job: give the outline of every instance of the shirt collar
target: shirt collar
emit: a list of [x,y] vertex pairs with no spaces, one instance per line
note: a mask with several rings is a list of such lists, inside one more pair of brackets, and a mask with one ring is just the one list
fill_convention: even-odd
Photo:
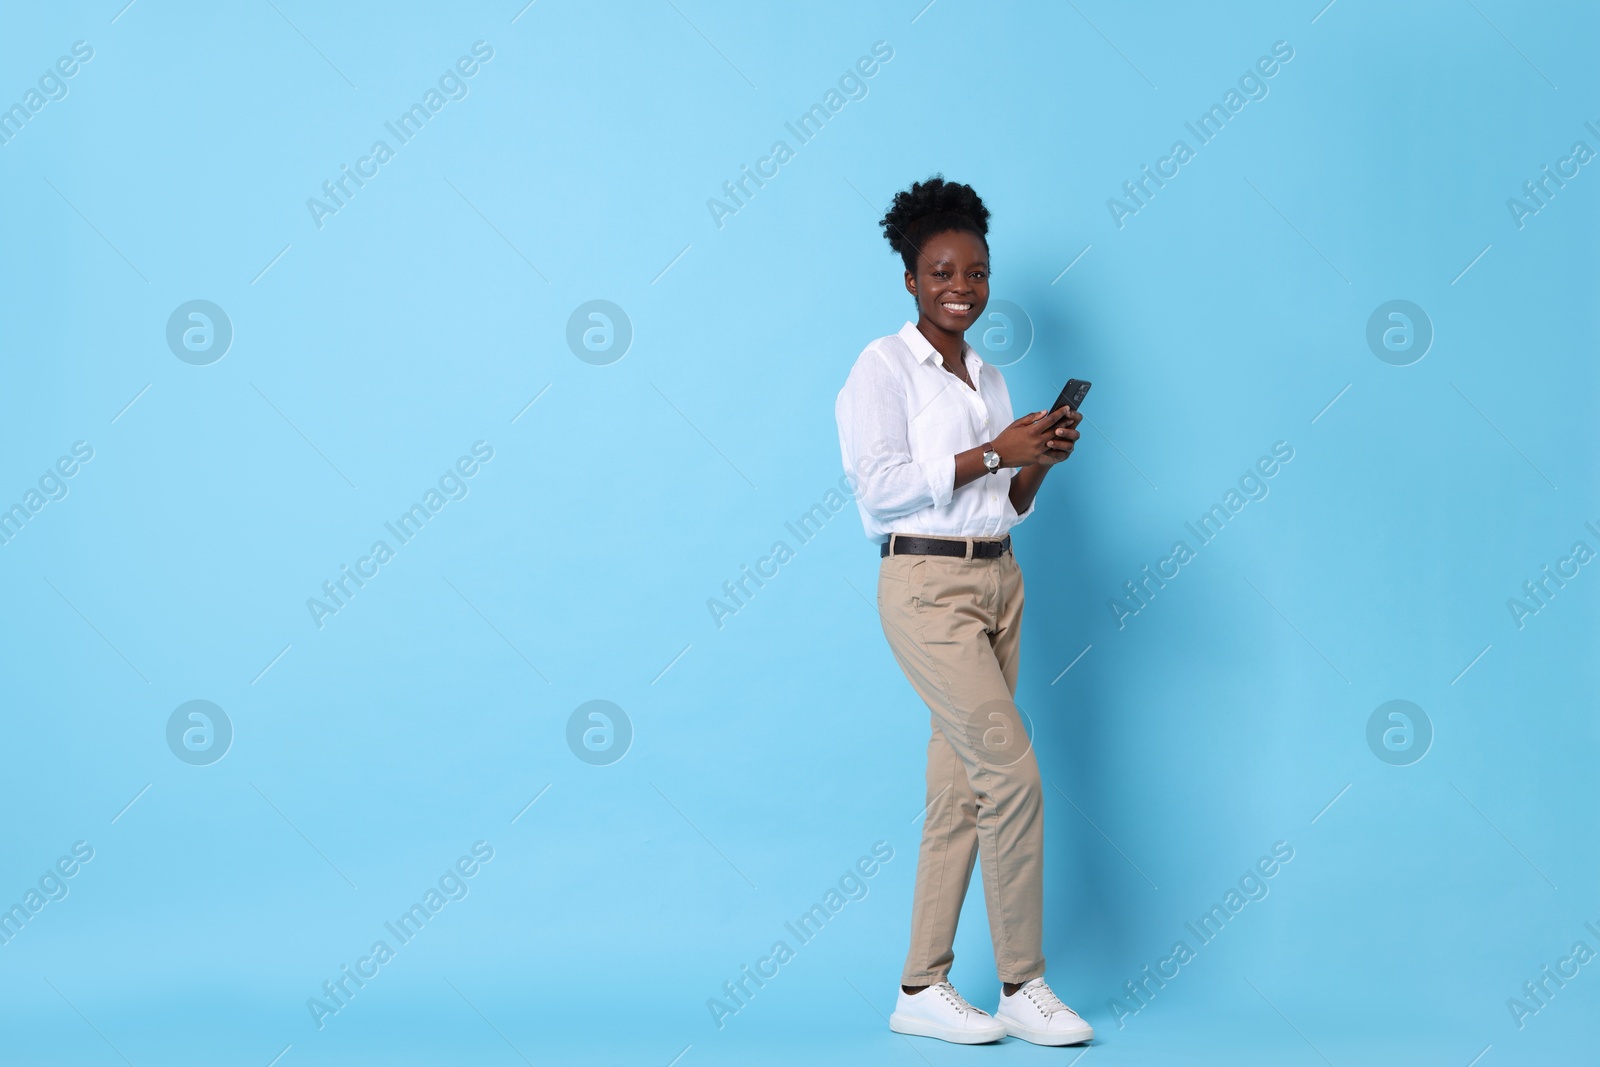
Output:
[[[926,363],[931,359],[942,361],[942,357],[912,321],[907,321],[898,332],[898,336],[903,340],[919,363]],[[973,368],[982,368],[983,362],[971,345],[963,340],[963,358]]]

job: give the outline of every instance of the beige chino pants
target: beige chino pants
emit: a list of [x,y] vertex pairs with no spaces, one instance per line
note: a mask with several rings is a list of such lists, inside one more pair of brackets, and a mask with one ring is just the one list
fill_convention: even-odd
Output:
[[998,975],[1002,981],[1022,983],[1043,974],[1042,935],[1043,814],[1039,768],[1014,699],[1019,657],[1024,581],[1014,556],[1008,552],[995,559],[895,554],[881,559],[877,601],[883,628],[898,664],[931,711],[932,734],[928,749],[925,816],[914,890],[911,943],[901,982],[906,985],[927,985],[946,979],[954,959],[953,939],[975,860],[981,857],[983,884]]

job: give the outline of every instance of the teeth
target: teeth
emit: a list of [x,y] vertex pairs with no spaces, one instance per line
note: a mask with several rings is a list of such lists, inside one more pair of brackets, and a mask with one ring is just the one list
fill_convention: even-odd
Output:
[[947,303],[942,306],[953,311],[965,311],[970,310],[972,304],[962,303]]

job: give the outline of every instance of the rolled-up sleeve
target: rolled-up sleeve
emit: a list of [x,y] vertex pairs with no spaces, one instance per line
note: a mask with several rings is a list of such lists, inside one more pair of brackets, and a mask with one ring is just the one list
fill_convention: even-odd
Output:
[[1008,480],[1006,498],[1006,510],[1011,511],[1014,516],[1011,526],[1019,524],[1034,512],[1038,497],[1037,493],[1034,499],[1025,510],[1020,513],[1016,513],[1014,507],[1010,502],[1009,493],[1010,486]]
[[868,348],[856,362],[835,404],[844,467],[857,483],[857,501],[868,514],[882,522],[932,506],[941,508],[950,502],[954,491],[955,455],[916,459],[911,456],[908,433],[908,406],[904,385],[875,348]]

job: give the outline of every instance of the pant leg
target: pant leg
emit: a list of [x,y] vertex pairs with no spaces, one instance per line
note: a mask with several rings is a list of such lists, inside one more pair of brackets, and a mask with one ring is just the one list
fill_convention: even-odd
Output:
[[[1023,822],[1011,834],[1000,833],[1004,856],[989,848],[980,848],[986,904],[1000,980],[1021,983],[1045,973],[1042,951],[1043,875],[1043,843],[1042,788],[1034,751],[1014,703],[1006,711],[1016,717],[1017,743],[1027,749],[1012,768],[1019,793],[1011,815]],[[1019,670],[1023,588],[1020,567],[1010,553],[995,561],[998,600],[989,642],[1006,683],[1008,695],[1014,698]],[[1018,931],[1018,940],[1009,942],[1017,968],[1014,975],[1008,975],[999,930]]]
[[[970,838],[977,839],[998,973],[1003,981],[1021,982],[1042,974],[1042,799],[1037,763],[1014,701],[1022,596],[1020,568],[1010,554],[989,561],[930,556],[892,556],[882,562],[879,587],[880,617],[897,662],[930,709],[935,729],[949,751],[930,743],[929,815],[924,824],[913,909],[912,947],[904,972],[905,985],[941,980],[949,971],[955,922],[970,878]],[[949,761],[953,757],[966,781],[967,793],[952,785],[945,800],[936,800],[937,787],[956,776]]]
[[954,961],[953,944],[961,908],[979,851],[977,828],[978,800],[970,786],[964,765],[934,719],[931,726],[926,777],[926,803],[913,902],[911,945],[902,975],[902,985],[930,985],[946,977]]

